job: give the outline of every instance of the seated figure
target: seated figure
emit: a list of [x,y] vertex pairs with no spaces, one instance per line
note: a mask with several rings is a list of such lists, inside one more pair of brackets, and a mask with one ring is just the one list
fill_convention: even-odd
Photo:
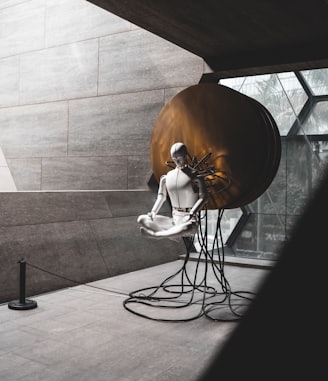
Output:
[[[140,228],[142,234],[148,237],[160,239],[167,238],[175,240],[184,236],[191,236],[197,232],[198,225],[196,215],[198,211],[202,209],[206,202],[208,197],[204,179],[195,172],[188,164],[188,154],[186,146],[183,143],[179,142],[172,145],[170,153],[173,161],[177,167],[160,178],[158,193],[157,198],[150,212],[144,215],[140,215],[137,220],[142,226]],[[172,217],[164,216],[158,214],[163,204],[167,198],[167,195],[170,199],[172,208]]]

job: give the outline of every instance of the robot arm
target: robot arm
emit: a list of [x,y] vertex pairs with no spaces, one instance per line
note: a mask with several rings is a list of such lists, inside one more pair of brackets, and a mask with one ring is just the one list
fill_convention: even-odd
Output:
[[166,175],[162,175],[164,176],[161,176],[159,186],[157,198],[154,204],[150,213],[148,213],[149,217],[153,220],[158,213],[161,208],[163,204],[166,200],[167,198],[166,179]]
[[195,215],[198,211],[202,209],[202,208],[206,203],[208,199],[208,195],[206,186],[203,178],[199,176],[194,180],[195,185],[197,185],[198,189],[199,198],[198,199],[192,208],[189,213],[190,213],[191,217]]

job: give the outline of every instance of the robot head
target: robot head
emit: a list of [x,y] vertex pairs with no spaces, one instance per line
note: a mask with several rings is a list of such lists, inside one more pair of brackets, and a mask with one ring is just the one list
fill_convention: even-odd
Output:
[[187,156],[188,154],[186,146],[182,143],[180,142],[176,142],[178,143],[173,144],[170,151],[171,156],[173,160],[177,166],[182,167],[187,165]]

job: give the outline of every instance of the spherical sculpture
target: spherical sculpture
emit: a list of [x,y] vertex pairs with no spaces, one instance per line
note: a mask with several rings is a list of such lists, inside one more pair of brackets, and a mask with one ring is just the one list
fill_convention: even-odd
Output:
[[168,101],[161,111],[153,127],[150,145],[150,156],[153,173],[157,181],[171,169],[169,165],[171,147],[177,142],[184,142],[190,156],[190,161],[197,171],[204,176],[209,192],[209,199],[206,205],[206,209],[228,209],[240,207],[253,201],[257,198],[268,188],[276,174],[279,165],[281,153],[281,143],[279,131],[273,118],[267,109],[257,101],[236,91],[222,85],[205,83],[192,86],[182,91]]

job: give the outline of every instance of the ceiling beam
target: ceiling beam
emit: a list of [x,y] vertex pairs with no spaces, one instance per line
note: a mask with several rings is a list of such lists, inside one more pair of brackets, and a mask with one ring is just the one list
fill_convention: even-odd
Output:
[[193,53],[203,58],[211,70],[216,73],[222,78],[243,75],[251,75],[287,71],[294,71],[328,67],[328,47],[327,43],[328,33],[327,25],[328,15],[328,0],[307,0],[303,1],[295,0],[284,1],[280,0],[233,0],[155,0],[87,0],[105,9],[112,13]]

